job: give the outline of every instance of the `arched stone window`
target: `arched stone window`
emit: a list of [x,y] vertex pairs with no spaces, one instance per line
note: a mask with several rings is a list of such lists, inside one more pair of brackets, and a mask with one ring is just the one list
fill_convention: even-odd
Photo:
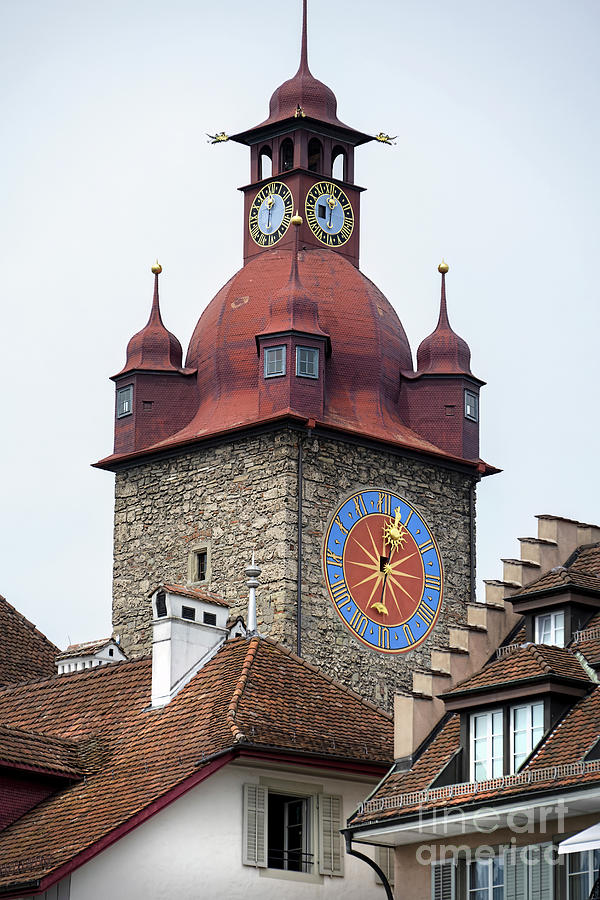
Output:
[[260,180],[272,177],[272,155],[270,147],[265,146],[260,150],[259,157],[258,179]]
[[346,155],[345,151],[340,146],[334,148],[332,155],[332,177],[345,181],[347,176]]
[[314,172],[321,173],[323,169],[323,164],[322,160],[323,156],[323,151],[321,143],[318,139],[312,138],[308,144],[308,167],[309,171]]
[[293,168],[294,154],[294,146],[292,140],[287,138],[281,143],[280,150],[280,166],[279,168],[280,172],[284,172]]

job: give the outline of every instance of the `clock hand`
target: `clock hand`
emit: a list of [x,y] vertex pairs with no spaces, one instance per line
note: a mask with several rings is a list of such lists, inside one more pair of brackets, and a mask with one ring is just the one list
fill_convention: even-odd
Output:
[[333,227],[331,223],[333,210],[335,207],[337,202],[333,195],[327,201],[330,209],[329,216],[329,221],[326,226],[329,228]]
[[392,571],[391,561],[394,551],[404,542],[404,534],[405,528],[400,521],[401,511],[399,507],[396,507],[394,521],[384,525],[383,536],[383,548],[385,553],[386,544],[390,546],[389,555],[383,568],[384,574],[384,578],[380,600],[372,605],[377,611],[385,615],[389,614],[384,601],[385,592],[388,576]]

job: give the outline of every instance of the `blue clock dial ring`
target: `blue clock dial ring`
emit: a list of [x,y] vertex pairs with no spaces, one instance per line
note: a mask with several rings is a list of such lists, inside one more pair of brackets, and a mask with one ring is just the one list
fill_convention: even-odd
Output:
[[341,503],[332,517],[325,535],[323,555],[323,569],[330,599],[337,613],[351,633],[363,643],[377,651],[387,653],[405,653],[418,645],[431,634],[440,613],[443,597],[443,565],[435,538],[424,518],[411,503],[390,491],[374,488],[355,492]]
[[305,204],[306,219],[310,229],[317,239],[326,245],[334,247],[341,246],[347,242],[352,235],[354,226],[354,213],[351,202],[342,188],[333,182],[321,181],[312,185],[307,194]]

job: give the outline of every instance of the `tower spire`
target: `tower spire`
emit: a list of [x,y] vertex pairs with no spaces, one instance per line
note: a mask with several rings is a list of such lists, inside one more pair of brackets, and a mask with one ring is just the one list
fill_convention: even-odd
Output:
[[298,73],[309,73],[307,43],[307,0],[303,0],[302,28],[301,45],[301,50],[300,63]]
[[447,310],[446,293],[445,277],[449,269],[448,265],[443,259],[437,268],[441,275],[441,286],[440,309],[439,317],[437,325],[437,329],[443,328],[450,329],[450,327]]
[[160,311],[159,296],[159,276],[162,272],[162,268],[157,259],[154,265],[152,265],[151,270],[154,275],[154,289],[151,310],[147,325],[158,323],[163,325]]

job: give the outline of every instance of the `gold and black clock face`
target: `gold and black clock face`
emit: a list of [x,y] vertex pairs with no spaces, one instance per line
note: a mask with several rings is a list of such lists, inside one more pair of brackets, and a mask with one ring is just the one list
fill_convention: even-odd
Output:
[[314,184],[307,195],[305,205],[307,221],[311,230],[318,240],[329,246],[340,246],[346,243],[352,235],[354,224],[354,213],[351,203],[344,191],[332,182],[322,181]]
[[255,243],[263,247],[270,247],[279,241],[287,231],[293,214],[293,199],[291,191],[286,184],[276,181],[265,185],[256,195],[251,206],[249,216],[249,228],[251,236]]

